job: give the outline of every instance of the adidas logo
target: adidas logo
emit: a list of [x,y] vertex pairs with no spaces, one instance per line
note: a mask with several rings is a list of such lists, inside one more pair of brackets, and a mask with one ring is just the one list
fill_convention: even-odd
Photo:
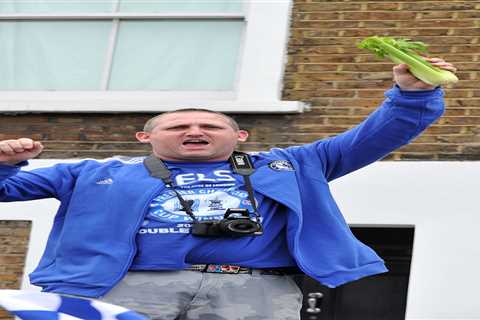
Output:
[[107,178],[107,179],[100,180],[96,182],[96,184],[101,185],[108,185],[113,184],[113,180],[111,178]]

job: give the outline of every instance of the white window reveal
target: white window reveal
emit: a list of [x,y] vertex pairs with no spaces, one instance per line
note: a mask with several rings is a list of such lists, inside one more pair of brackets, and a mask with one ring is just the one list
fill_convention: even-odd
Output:
[[295,101],[280,101],[288,32],[291,0],[266,1],[216,0],[180,0],[176,1],[156,0],[141,1],[129,0],[91,1],[69,0],[1,0],[0,5],[0,96],[0,112],[16,111],[71,112],[159,112],[184,107],[205,107],[226,112],[302,112],[308,105]]

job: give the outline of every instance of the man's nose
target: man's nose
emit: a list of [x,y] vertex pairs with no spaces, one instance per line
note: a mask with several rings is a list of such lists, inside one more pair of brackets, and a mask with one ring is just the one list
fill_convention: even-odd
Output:
[[192,126],[188,127],[186,134],[192,136],[196,136],[203,135],[203,132],[200,126]]

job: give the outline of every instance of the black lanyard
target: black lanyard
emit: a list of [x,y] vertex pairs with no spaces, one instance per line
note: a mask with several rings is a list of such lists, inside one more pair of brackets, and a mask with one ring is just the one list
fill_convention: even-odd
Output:
[[[166,186],[174,191],[182,207],[185,211],[192,219],[195,223],[199,221],[194,215],[189,204],[179,193],[174,187],[170,172],[162,160],[153,155],[150,155],[144,159],[143,163],[148,170],[151,176],[162,180]],[[243,176],[244,181],[247,191],[249,200],[252,206],[258,223],[260,216],[258,212],[254,196],[253,188],[249,177],[255,170],[248,154],[236,151],[234,151],[229,159],[230,165],[235,173]]]

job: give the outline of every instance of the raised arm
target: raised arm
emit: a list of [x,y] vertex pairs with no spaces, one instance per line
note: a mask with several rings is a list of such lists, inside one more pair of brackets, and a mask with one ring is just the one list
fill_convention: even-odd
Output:
[[[443,91],[419,80],[410,74],[406,65],[398,65],[393,69],[396,86],[385,93],[386,98],[380,107],[371,114],[361,123],[355,127],[337,136],[322,140],[302,146],[286,149],[302,164],[318,167],[328,181],[335,179],[384,157],[396,149],[408,143],[439,118],[444,110]],[[431,62],[438,67],[454,71],[454,66],[440,59],[432,58]]]
[[32,200],[52,197],[59,199],[66,194],[71,191],[75,182],[76,172],[78,165],[72,164],[60,164],[50,167],[37,169],[29,171],[22,171],[21,167],[27,165],[27,161],[34,158],[40,154],[43,149],[42,143],[26,138],[22,138],[14,140],[8,140],[0,141],[0,201],[4,202],[13,201]]

